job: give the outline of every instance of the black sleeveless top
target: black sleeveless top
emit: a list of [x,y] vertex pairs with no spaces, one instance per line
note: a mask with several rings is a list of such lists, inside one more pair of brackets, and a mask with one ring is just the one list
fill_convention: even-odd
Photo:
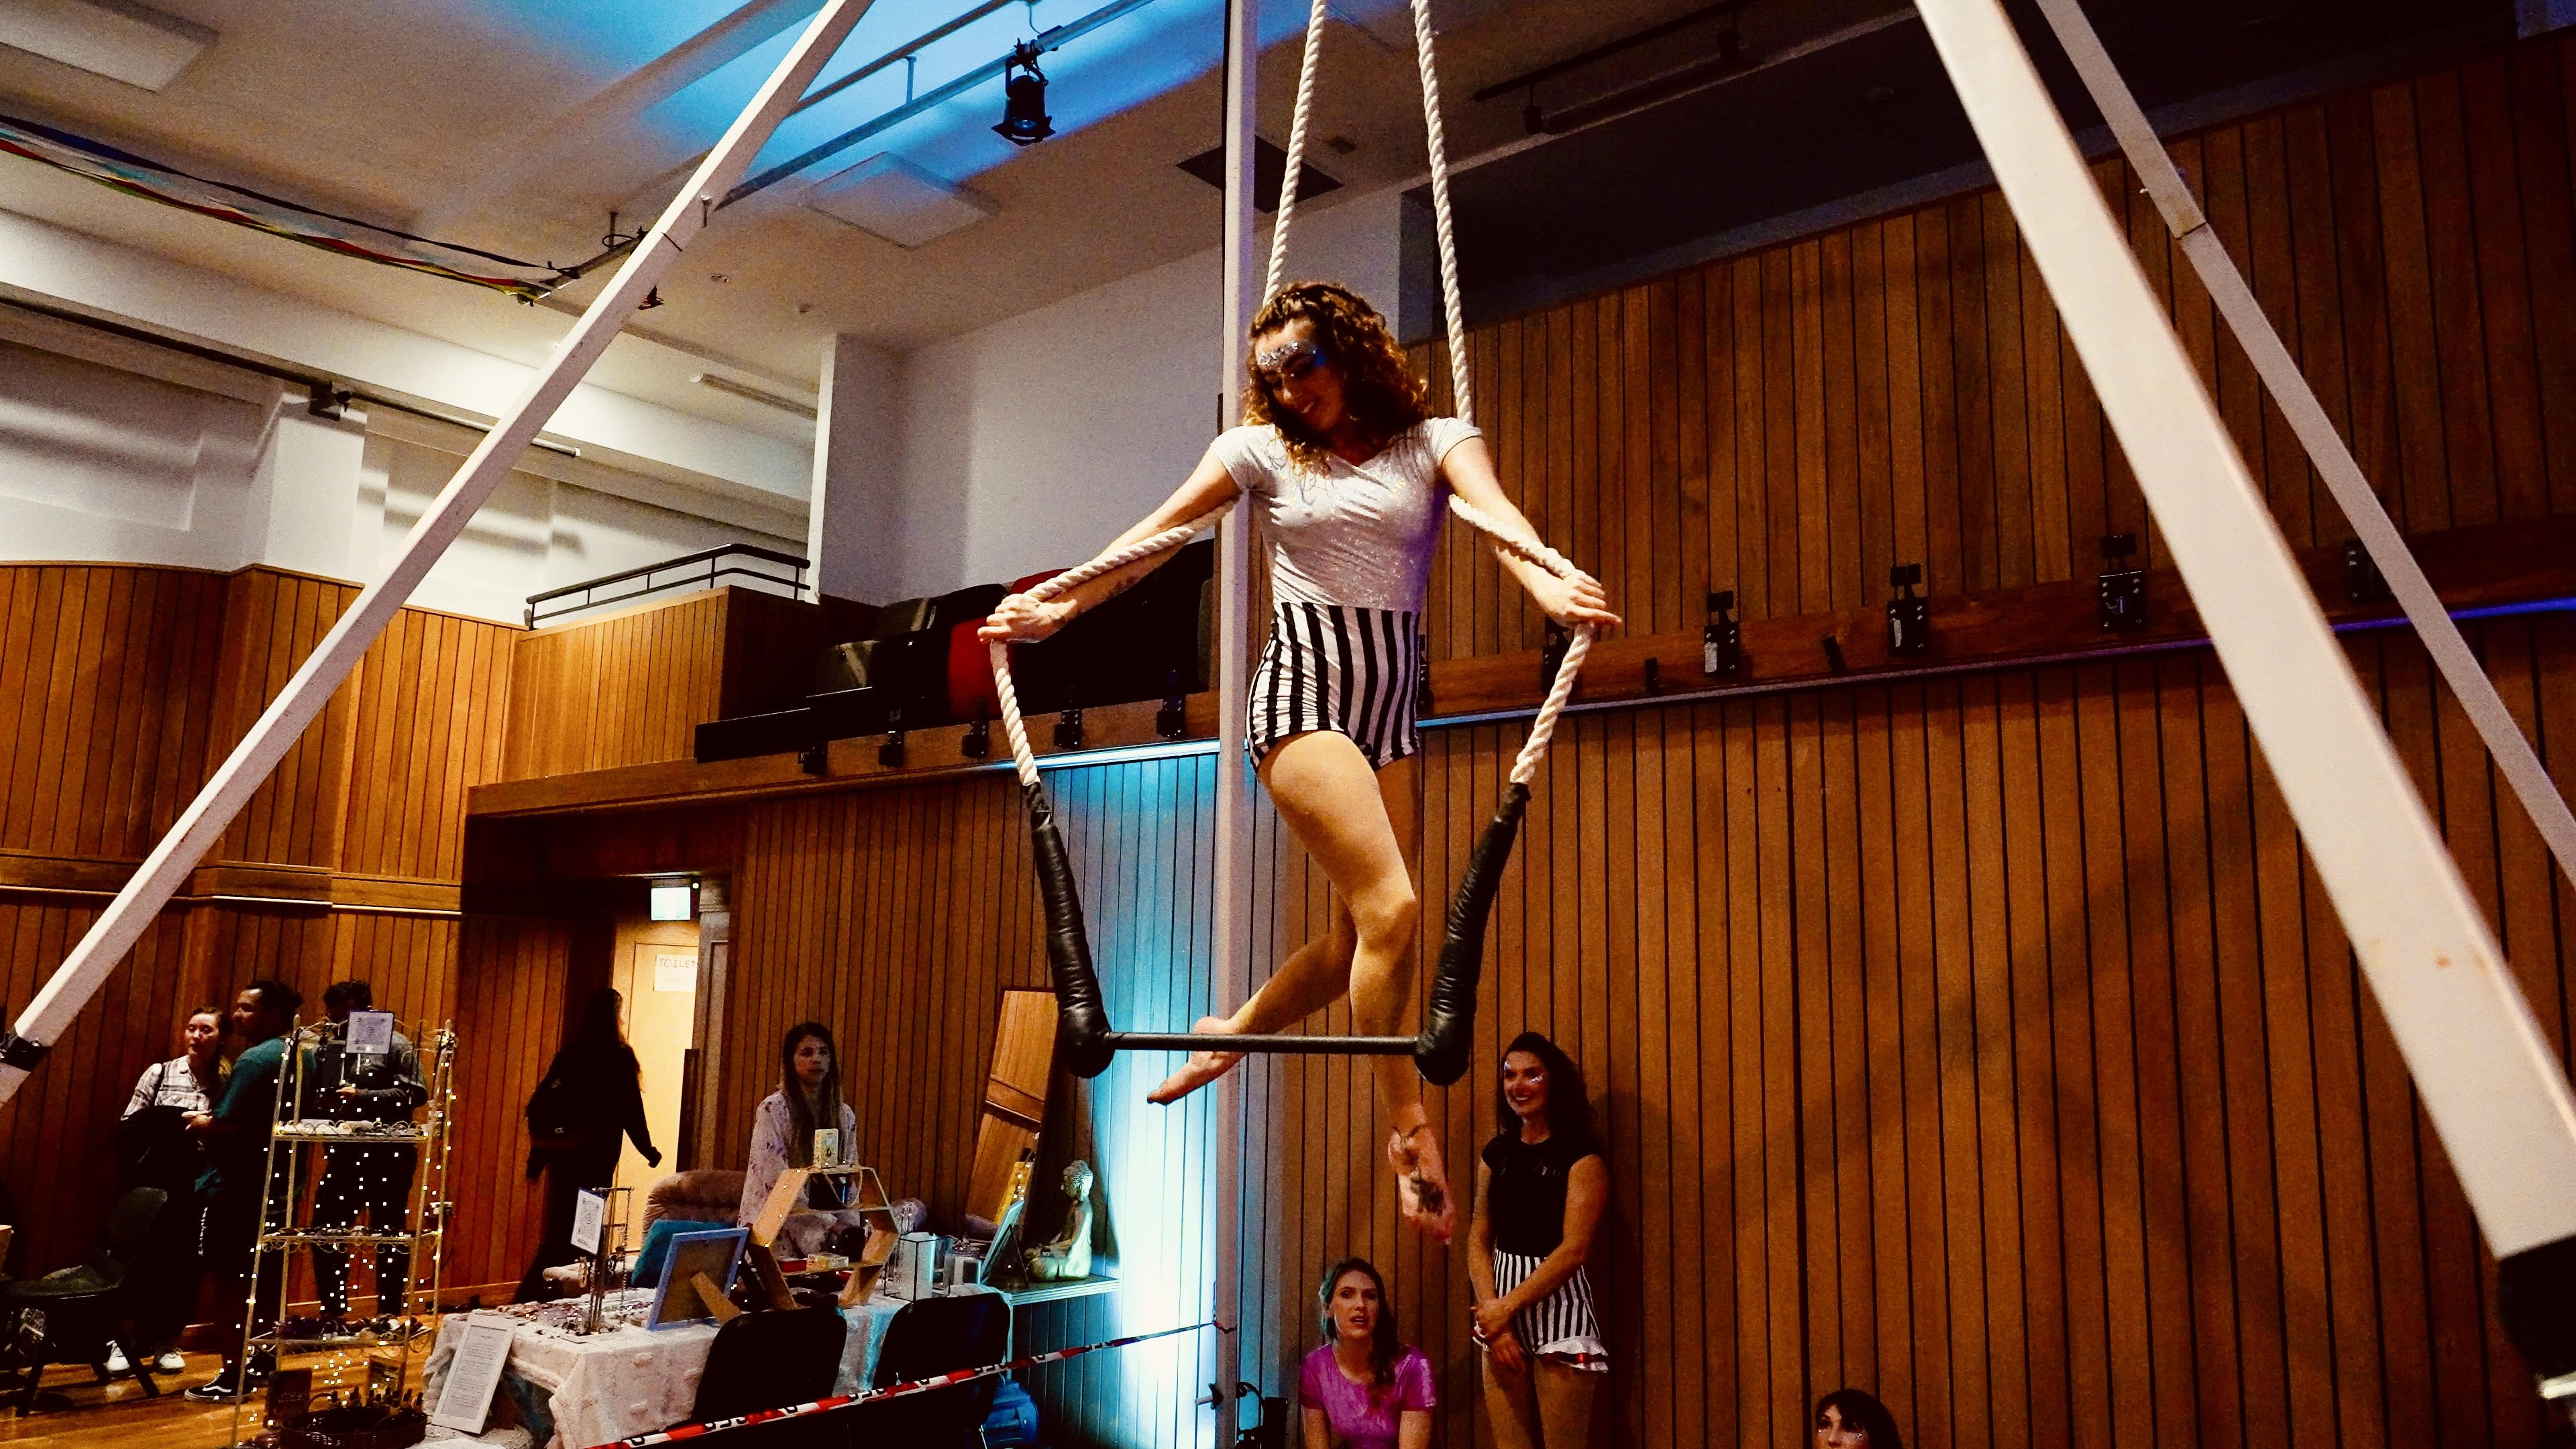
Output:
[[1516,1130],[1492,1138],[1480,1154],[1491,1172],[1486,1204],[1496,1250],[1542,1258],[1561,1244],[1571,1168],[1583,1158],[1598,1155],[1598,1145],[1584,1134],[1556,1133],[1536,1144],[1524,1142]]

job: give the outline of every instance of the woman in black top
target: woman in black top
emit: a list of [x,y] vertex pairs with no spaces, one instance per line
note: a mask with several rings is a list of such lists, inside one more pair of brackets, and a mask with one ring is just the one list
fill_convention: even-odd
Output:
[[657,1168],[662,1157],[650,1140],[640,1089],[640,1063],[621,1032],[622,996],[612,988],[601,987],[591,994],[569,1042],[556,1054],[527,1108],[532,1141],[526,1176],[546,1176],[544,1227],[538,1251],[516,1294],[522,1300],[545,1296],[544,1269],[576,1261],[580,1255],[570,1242],[576,1192],[585,1187],[604,1188],[612,1183],[625,1138],[631,1138],[649,1165]]
[[1607,1167],[1592,1132],[1590,1108],[1580,1069],[1544,1035],[1527,1031],[1512,1041],[1504,1056],[1496,1091],[1497,1134],[1483,1149],[1467,1257],[1474,1299],[1475,1336],[1487,1351],[1486,1398],[1496,1441],[1504,1449],[1578,1449],[1587,1444],[1595,1389],[1608,1366],[1585,1261],[1607,1199]]

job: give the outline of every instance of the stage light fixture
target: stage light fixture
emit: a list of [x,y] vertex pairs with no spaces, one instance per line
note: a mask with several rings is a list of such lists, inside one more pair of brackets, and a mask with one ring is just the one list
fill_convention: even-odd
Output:
[[1016,45],[1006,64],[1005,79],[1006,106],[1003,120],[991,129],[1017,146],[1029,146],[1052,136],[1051,116],[1046,113],[1046,78],[1037,63],[1039,51],[1034,42],[1025,40]]

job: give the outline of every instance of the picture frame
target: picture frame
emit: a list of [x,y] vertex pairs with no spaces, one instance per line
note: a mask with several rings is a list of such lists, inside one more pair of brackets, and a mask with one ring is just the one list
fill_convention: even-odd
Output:
[[732,1304],[720,1297],[715,1303],[707,1302],[695,1284],[703,1276],[721,1294],[730,1293],[751,1235],[746,1228],[735,1227],[674,1235],[671,1241],[670,1256],[645,1324],[648,1329],[657,1330],[691,1323],[712,1322],[729,1316]]

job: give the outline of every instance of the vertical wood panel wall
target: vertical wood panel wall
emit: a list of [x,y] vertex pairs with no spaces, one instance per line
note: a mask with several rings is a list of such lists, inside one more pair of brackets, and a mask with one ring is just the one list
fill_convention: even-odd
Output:
[[[1620,1445],[1798,1443],[1812,1397],[1847,1382],[1880,1392],[1921,1446],[2531,1443],[2539,1430],[2526,1372],[2492,1330],[2492,1280],[2471,1219],[2215,661],[2195,652],[1580,717],[1559,738],[1498,906],[1477,1046],[1480,1064],[1524,1026],[1556,1035],[1589,1076],[1611,1165],[1613,1207],[1595,1268],[1616,1365],[1602,1414]],[[1033,884],[1011,782],[999,777],[708,810],[742,820],[718,1164],[741,1155],[785,1025],[812,1016],[839,1036],[863,1153],[947,1222],[959,1211],[999,991],[1045,983]],[[1441,1370],[1443,1443],[1484,1443],[1462,1261],[1396,1226],[1365,1069],[1349,1060],[1273,1059],[1248,1066],[1246,1349],[1270,1393],[1287,1393],[1312,1334],[1311,1275],[1347,1251],[1386,1269],[1404,1327]],[[1115,1019],[1143,1030],[1186,1024],[1204,1003],[1209,758],[1053,773]],[[1092,1157],[1127,1285],[1121,1296],[1032,1311],[1021,1332],[1067,1343],[1189,1319],[1203,1300],[1210,1173],[1205,1103],[1171,1112],[1141,1100],[1169,1059],[1126,1056],[1052,1116],[1049,1158]],[[2495,803],[2485,756],[2409,638],[2392,632],[2357,640],[2354,659],[2561,1050],[2576,972],[2569,892],[2525,821]],[[1088,1358],[1038,1383],[1059,1443],[1155,1446],[1189,1441],[1191,1364],[1155,1355]],[[1492,725],[1429,737],[1423,887],[1442,901],[1518,747],[1517,730]],[[2473,640],[2562,775],[2576,727],[2576,616],[2480,624]],[[1321,925],[1320,875],[1265,819],[1255,873],[1268,962]],[[1494,1123],[1486,1069],[1433,1099],[1454,1163],[1467,1164]]]
[[[2139,494],[2001,195],[1989,190],[1688,270],[1470,333],[1475,415],[1493,443],[1505,486],[1543,535],[1602,578],[1634,632],[1696,630],[1708,590],[1733,589],[1746,619],[1865,607],[1883,599],[1889,564],[1923,562],[1929,589],[1950,596],[2086,576],[2105,533],[2138,533],[2141,564],[2163,562]],[[2576,219],[2568,161],[2576,49],[2563,39],[2219,128],[2174,144],[2175,159],[2400,527],[2421,531],[2576,511]],[[2352,535],[2138,185],[2116,159],[2094,168],[2294,547],[2336,543]],[[1543,622],[1478,542],[1450,529],[1425,607],[1435,659],[1537,648]],[[1439,402],[1448,405],[1448,367],[1422,353]]]
[[[112,1124],[142,1069],[177,1052],[182,1013],[263,974],[292,982],[318,1010],[322,987],[353,975],[371,980],[378,1004],[411,1019],[445,1020],[458,1009],[456,887],[461,878],[465,790],[498,774],[513,628],[405,609],[227,832],[207,865],[300,882],[309,898],[265,904],[185,898],[168,908],[0,1119],[0,1169],[19,1198],[28,1264],[51,1268],[85,1253],[113,1188]],[[120,883],[358,592],[349,585],[258,568],[227,576],[147,566],[12,565],[0,571],[0,871],[0,1004],[14,1013],[62,961]],[[331,911],[327,896],[392,888],[448,890],[447,908]],[[468,1054],[461,1092],[471,1100],[491,1090],[477,1072],[515,1068],[479,1047]]]
[[696,723],[793,706],[801,701],[815,653],[827,642],[824,609],[747,589],[719,588],[598,618],[521,634],[515,643],[505,779],[520,779],[692,757]]

